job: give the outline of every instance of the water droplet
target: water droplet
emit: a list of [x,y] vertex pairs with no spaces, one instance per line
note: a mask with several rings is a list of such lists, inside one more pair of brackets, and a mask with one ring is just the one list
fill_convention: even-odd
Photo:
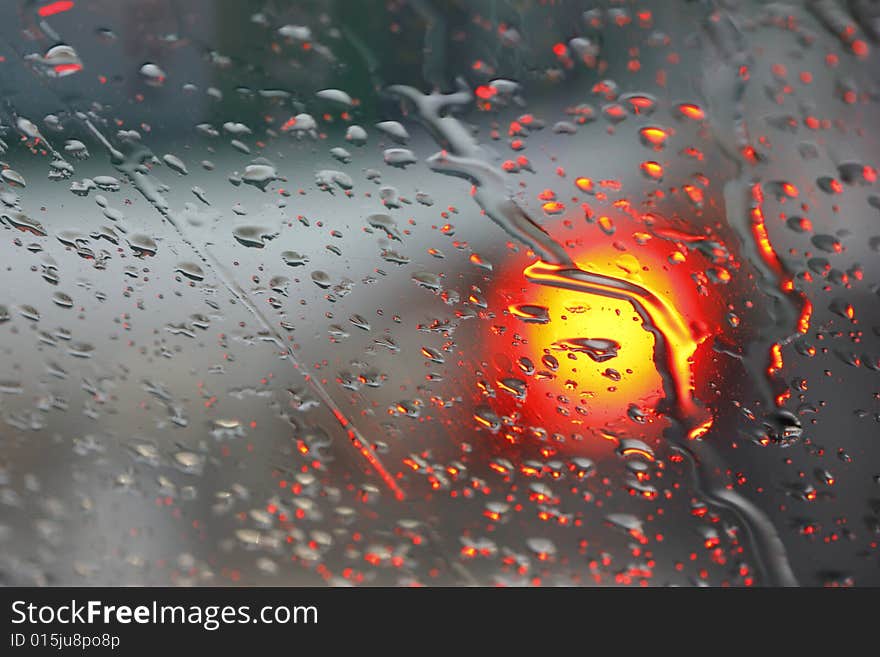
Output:
[[188,171],[182,160],[173,154],[165,154],[163,157],[163,161],[173,170],[182,175],[187,175]]
[[598,362],[603,362],[617,357],[619,349],[621,348],[620,344],[613,340],[602,338],[571,338],[573,339],[562,340],[554,342],[554,347],[561,350],[587,354],[592,360]]
[[409,134],[402,124],[396,121],[384,121],[376,124],[376,128],[386,135],[390,137],[395,141],[404,145],[410,138]]
[[161,87],[164,83],[166,79],[166,74],[158,65],[151,63],[146,63],[138,70],[144,82],[150,86],[157,87]]
[[549,311],[548,307],[532,304],[517,304],[509,307],[509,312],[515,317],[525,322],[530,323],[545,324],[550,322]]
[[246,167],[241,179],[245,183],[254,186],[265,192],[267,186],[272,182],[279,179],[276,171],[273,166],[266,164],[251,164]]

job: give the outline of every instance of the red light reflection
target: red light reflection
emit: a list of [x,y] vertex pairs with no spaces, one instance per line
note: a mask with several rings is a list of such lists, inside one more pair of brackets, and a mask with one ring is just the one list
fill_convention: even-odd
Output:
[[[497,312],[485,344],[498,381],[492,406],[498,414],[517,417],[516,427],[502,427],[501,436],[513,444],[524,441],[522,427],[542,426],[549,435],[557,433],[567,438],[557,446],[561,451],[592,454],[609,451],[606,440],[622,434],[656,441],[666,424],[656,410],[665,396],[663,377],[654,362],[655,339],[630,301],[554,286],[554,267],[523,254],[511,257],[500,267],[488,305]],[[726,310],[723,298],[699,283],[703,271],[711,264],[706,255],[678,247],[677,240],[635,232],[628,237],[617,233],[612,243],[597,225],[587,224],[577,230],[576,238],[565,243],[580,269],[629,282],[646,292],[637,298],[664,337],[669,353],[665,363],[676,371],[678,405],[688,420],[690,438],[699,438],[709,430],[713,421],[710,412],[695,400],[694,381],[702,382],[711,368],[711,350],[702,346],[708,337],[722,330]],[[619,343],[616,355],[576,348],[586,339]],[[508,393],[510,376],[527,382],[527,398]],[[547,227],[550,233],[565,238],[567,221]],[[572,434],[583,435],[583,441],[571,441]]]

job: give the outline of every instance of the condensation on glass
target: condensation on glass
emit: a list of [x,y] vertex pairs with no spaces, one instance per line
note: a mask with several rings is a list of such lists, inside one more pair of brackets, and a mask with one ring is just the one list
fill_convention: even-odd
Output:
[[872,2],[380,2],[59,2],[5,2],[0,37],[0,238],[4,279],[0,305],[0,582],[31,585],[173,584],[492,585],[877,585],[880,532],[880,303],[880,195],[877,184],[880,15]]

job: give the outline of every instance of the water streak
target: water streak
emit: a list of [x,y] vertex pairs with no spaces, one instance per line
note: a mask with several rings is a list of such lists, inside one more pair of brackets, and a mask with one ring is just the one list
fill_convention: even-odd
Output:
[[697,440],[710,427],[694,397],[691,362],[696,344],[682,317],[671,305],[645,288],[623,279],[580,269],[566,253],[564,247],[543,229],[514,199],[507,188],[502,170],[488,161],[487,155],[463,123],[450,114],[451,110],[469,108],[474,97],[464,83],[459,82],[457,91],[447,94],[437,93],[425,94],[411,87],[398,85],[388,88],[389,93],[412,104],[422,122],[444,150],[428,158],[429,167],[438,172],[464,178],[474,185],[473,198],[491,220],[538,255],[539,260],[526,268],[524,275],[532,282],[628,301],[641,318],[643,328],[654,335],[654,361],[664,382],[665,410],[671,421],[663,435],[671,446],[685,456],[694,469],[696,485],[709,504],[732,511],[744,527],[765,583],[790,586],[798,584],[788,563],[783,544],[769,519],[749,501],[728,487],[729,482],[714,450],[708,442]]

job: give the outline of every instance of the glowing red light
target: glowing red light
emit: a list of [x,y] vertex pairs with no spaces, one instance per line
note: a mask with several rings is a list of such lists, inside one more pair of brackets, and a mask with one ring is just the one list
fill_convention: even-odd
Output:
[[44,18],[68,11],[74,7],[74,2],[70,0],[58,0],[58,1],[39,7],[37,11],[38,15]]
[[698,105],[690,103],[683,103],[678,106],[678,110],[682,116],[683,116],[696,121],[702,121],[705,117],[705,113]]

